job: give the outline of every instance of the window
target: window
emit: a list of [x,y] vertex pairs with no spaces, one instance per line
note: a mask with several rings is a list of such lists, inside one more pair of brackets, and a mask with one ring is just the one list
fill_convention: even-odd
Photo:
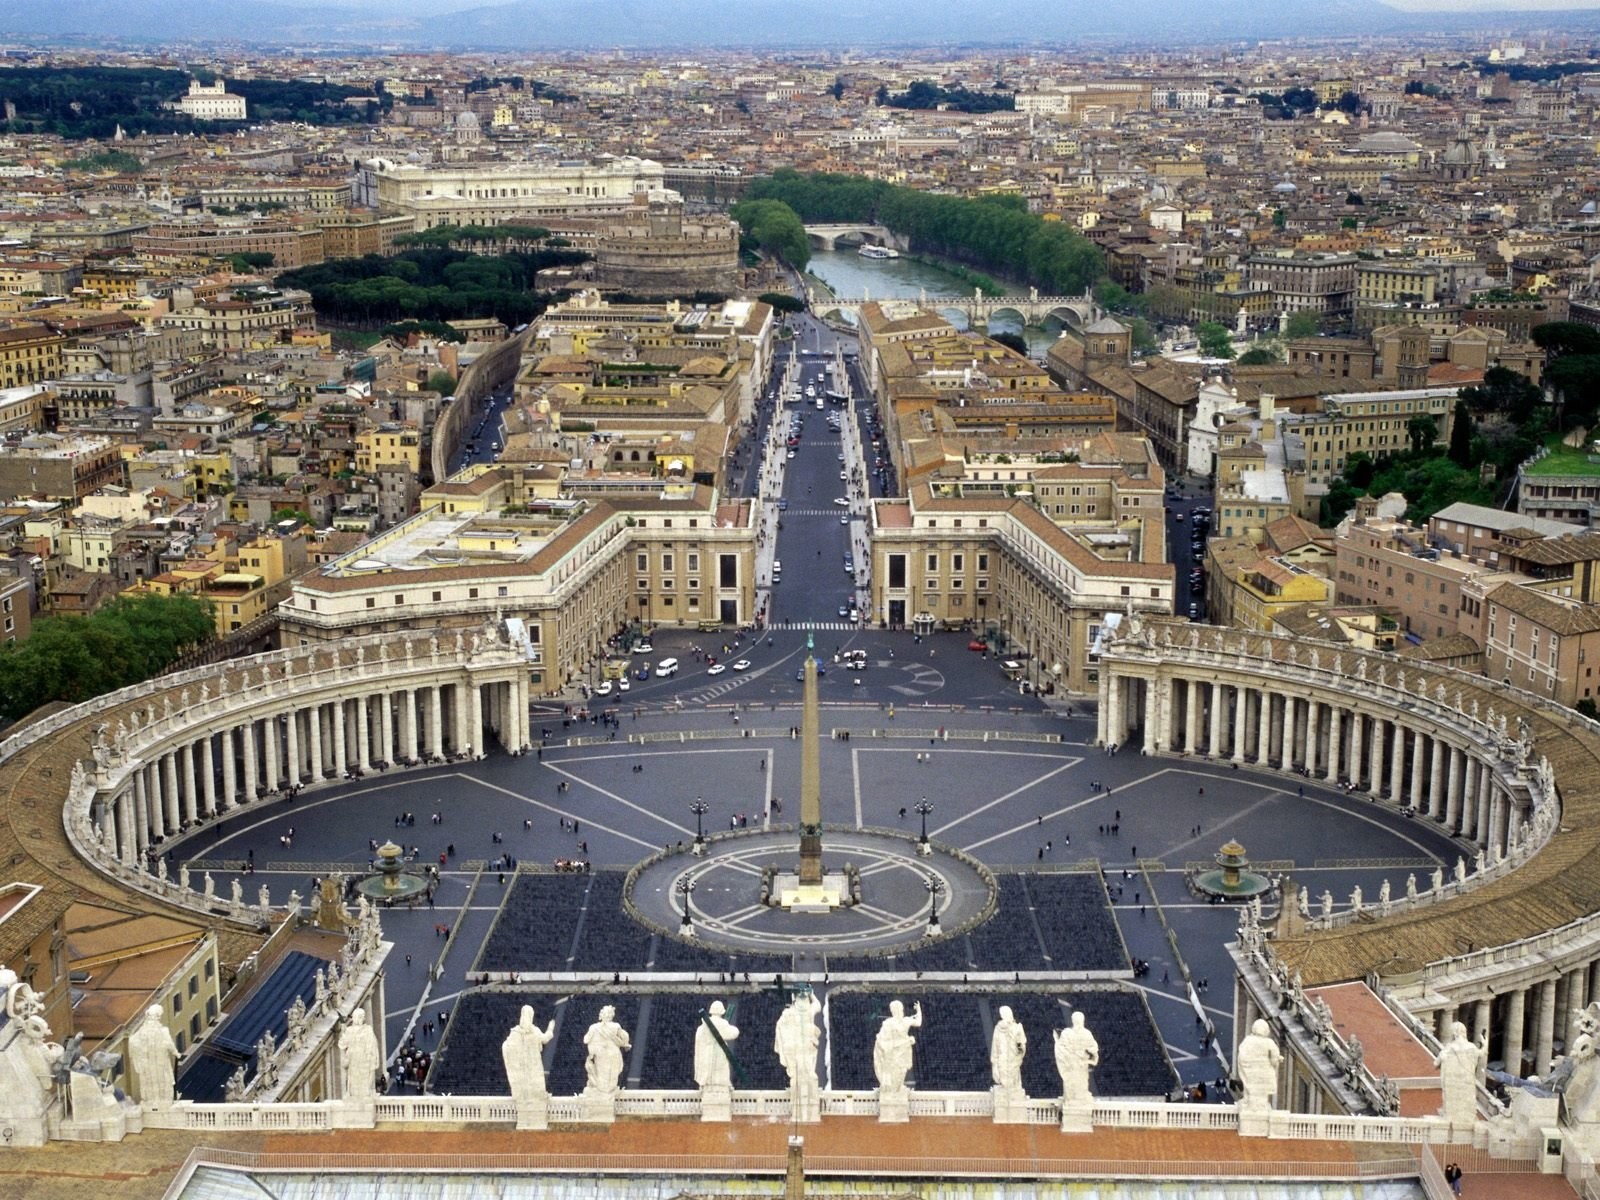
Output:
[[375,598],[371,597],[367,597],[365,603],[366,608],[371,609],[375,607]]
[[172,1010],[175,1014],[181,1012],[183,1003],[183,999],[181,995],[175,993],[172,997]]
[[644,572],[648,570],[648,558],[646,553],[641,552],[636,555],[636,570],[640,572]]
[[927,556],[927,564],[926,569],[930,572],[936,572],[938,569],[938,557],[937,553],[929,553]]
[[964,555],[957,553],[952,555],[952,571],[958,572],[963,571]]
[[687,571],[696,572],[700,570],[700,557],[698,553],[689,553],[687,556]]
[[431,597],[433,603],[440,603],[442,600],[442,592],[436,590],[432,592]]
[[664,552],[661,556],[661,570],[664,572],[671,572],[674,568],[674,557],[672,553],[668,552]]
[[468,599],[477,599],[479,595],[479,588],[474,587],[469,588]]
[[188,996],[193,997],[197,995],[199,981],[197,975],[191,975],[187,982],[187,992]]
[[405,600],[404,593],[394,594],[394,603],[398,606],[404,604]]
[[508,585],[499,585],[497,588],[497,597],[504,598],[508,596]]

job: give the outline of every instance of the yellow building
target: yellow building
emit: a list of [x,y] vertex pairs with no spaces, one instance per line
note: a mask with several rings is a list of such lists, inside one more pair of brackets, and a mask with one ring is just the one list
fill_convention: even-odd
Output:
[[385,468],[406,467],[415,475],[421,471],[421,432],[414,427],[386,424],[376,429],[361,432],[357,436],[356,469],[363,473],[374,473]]
[[67,339],[41,324],[22,324],[0,330],[0,388],[8,388],[54,378],[62,375],[62,351]]

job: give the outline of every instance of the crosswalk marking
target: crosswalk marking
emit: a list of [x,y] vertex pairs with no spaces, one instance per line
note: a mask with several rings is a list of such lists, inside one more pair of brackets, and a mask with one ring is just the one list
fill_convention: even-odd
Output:
[[860,627],[853,623],[846,621],[772,621],[765,627],[769,630],[788,631],[824,630],[829,631],[857,631]]

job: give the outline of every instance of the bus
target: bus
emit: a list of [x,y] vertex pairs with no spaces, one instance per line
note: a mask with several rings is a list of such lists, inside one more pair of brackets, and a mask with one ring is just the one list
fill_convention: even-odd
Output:
[[848,403],[848,397],[843,393],[836,390],[829,389],[824,392],[826,399],[836,405],[844,405]]

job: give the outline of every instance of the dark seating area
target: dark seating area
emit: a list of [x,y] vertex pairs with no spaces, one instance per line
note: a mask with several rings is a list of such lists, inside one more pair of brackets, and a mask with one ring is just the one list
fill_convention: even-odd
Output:
[[892,1000],[903,1000],[907,1015],[912,1014],[916,1000],[923,1003],[924,1026],[911,1034],[916,1040],[913,1069],[907,1080],[921,1090],[986,1090],[990,1085],[987,1045],[980,1008],[980,996],[916,990],[865,992],[846,987],[833,990],[829,997],[829,1046],[834,1088],[844,1090],[869,1090],[877,1087],[873,1064],[873,1043]]
[[969,935],[973,968],[979,970],[1040,970],[1046,967],[1037,931],[1028,908],[1029,896],[1022,876],[1014,873],[996,874],[998,890],[998,911],[990,920],[972,930]]
[[481,971],[562,971],[572,969],[568,962],[580,914],[590,887],[601,876],[566,873],[517,875],[503,902],[495,923],[482,948],[474,969]]
[[755,979],[789,971],[792,965],[789,957],[765,954],[732,954],[685,941],[675,937],[663,936],[657,939],[651,969],[662,972],[690,972],[710,976],[729,972],[742,977],[746,972]]
[[1123,970],[1130,966],[1127,952],[1109,907],[1102,882],[1096,873],[1040,873],[1012,877],[1023,883],[1050,958],[1049,968],[1061,971]]
[[574,966],[578,970],[620,972],[635,972],[643,970],[649,958],[649,945],[652,934],[625,913],[621,904],[625,876],[622,871],[594,872],[579,933]]
[[1030,1096],[1058,1097],[1062,1090],[1053,1055],[1053,1031],[1067,1027],[1073,1010],[1084,1013],[1086,1027],[1095,1037],[1100,1049],[1100,1063],[1091,1076],[1091,1089],[1096,1096],[1163,1098],[1178,1082],[1142,993],[1121,989],[1057,993],[1026,992],[992,997],[992,1008],[1008,1004],[1029,1035],[1029,1045],[1023,1072],[1023,1083]]
[[777,1059],[773,1044],[774,1030],[783,1006],[775,990],[754,993],[690,995],[664,994],[650,997],[646,1052],[639,1085],[644,1088],[693,1089],[693,1044],[701,1013],[713,1000],[721,999],[728,1009],[724,1017],[740,1030],[740,1035],[731,1045],[737,1065],[732,1072],[734,1088],[777,1089],[787,1087],[787,1076]]
[[616,1020],[633,1036],[637,1024],[641,997],[634,995],[572,995],[556,992],[506,992],[485,990],[464,992],[455,1003],[444,1040],[434,1058],[426,1089],[435,1094],[476,1095],[506,1095],[509,1091],[500,1047],[519,1018],[522,1005],[533,1004],[536,1022],[542,1027],[554,1016],[558,1022],[556,1039],[546,1048],[547,1084],[552,1095],[574,1095],[582,1091],[585,1081],[583,1035],[606,1003],[616,1007]]

